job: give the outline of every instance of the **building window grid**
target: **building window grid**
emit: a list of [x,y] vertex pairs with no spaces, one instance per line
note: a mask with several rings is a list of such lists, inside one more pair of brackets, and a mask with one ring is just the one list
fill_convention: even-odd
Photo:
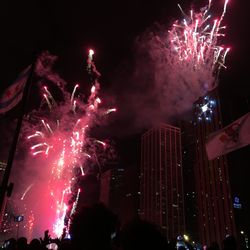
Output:
[[[176,168],[181,171],[181,166],[179,165],[181,162],[181,151],[174,152],[179,149],[177,148],[181,145],[177,143],[178,132],[180,134],[180,129],[168,129],[163,127],[162,133],[160,131],[159,142],[159,150],[161,155],[158,159],[160,160],[154,162],[159,169],[156,172],[156,168],[153,172],[151,172],[151,176],[157,178],[161,177],[159,182],[156,183],[156,187],[159,186],[159,194],[163,195],[161,200],[162,204],[162,209],[164,205],[167,209],[165,214],[160,216],[169,217],[165,220],[168,226],[164,228],[168,228],[173,234],[176,231],[180,232],[180,228],[183,229],[184,227],[180,222],[185,220],[179,218],[176,229],[175,231],[173,227],[172,230],[169,225],[174,226],[171,224],[169,220],[174,210],[177,212],[177,217],[183,216],[183,211],[180,211],[180,204],[183,204],[182,198],[182,194],[174,199],[173,194],[170,192],[174,184],[176,191],[176,195],[180,194],[181,190],[182,184],[178,184],[178,178],[182,177],[182,173],[176,173]],[[144,135],[147,137],[147,144],[149,144],[150,139],[152,136],[151,130]],[[149,164],[147,165],[149,169],[152,165],[150,158],[153,157],[148,151],[147,155]],[[173,200],[178,206],[178,210],[172,206],[173,204]],[[172,180],[173,174],[176,180],[172,184]],[[157,188],[155,188],[154,197],[156,197]],[[171,206],[167,208],[167,204],[170,204]],[[151,152],[152,152],[152,148],[148,147]],[[148,168],[147,176],[150,172]],[[166,197],[170,200],[167,202]],[[148,180],[149,176],[144,180]],[[147,186],[145,181],[144,186]],[[165,188],[169,186],[171,188]],[[157,153],[157,149],[155,152]],[[145,192],[149,194],[149,192]]]
[[[214,113],[216,117],[215,116],[213,120],[212,118],[212,125],[207,127],[207,124],[205,124],[206,134],[209,130],[209,133],[217,129],[221,128],[222,125],[220,121],[219,121],[221,116],[220,115],[220,111],[219,106],[215,111]],[[222,186],[222,190],[221,194],[225,193],[229,193],[230,195],[230,189],[229,185],[228,176],[222,177],[223,179],[223,185],[218,184],[220,185],[218,186]],[[228,197],[224,199],[228,200],[226,202],[228,207],[224,207],[223,205],[223,211],[230,209],[231,205],[230,201],[230,197],[229,196],[229,200]],[[198,166],[197,171],[199,176],[201,177],[202,171],[201,166]],[[209,198],[216,200],[217,197],[216,196],[212,196]],[[219,216],[216,218],[226,221],[226,219],[220,218],[223,216]],[[226,173],[227,171],[226,166],[223,166],[223,169]],[[198,140],[197,138],[197,145],[199,140],[202,142],[202,141],[201,137],[197,137],[200,139]],[[217,163],[215,160],[215,164],[213,166],[214,170],[217,164]],[[197,130],[199,130],[199,126],[201,125],[197,125]],[[197,157],[197,161],[200,162],[199,157]],[[225,202],[218,201],[218,202],[223,204]],[[217,207],[213,208],[218,211],[218,207],[216,208]],[[199,152],[197,152],[197,156],[199,156]],[[214,182],[216,181],[216,178],[215,177]],[[215,205],[217,205],[217,202],[215,202]],[[218,162],[218,165],[221,165],[221,163],[219,164]],[[200,180],[200,185],[202,184]],[[205,230],[204,233],[203,235],[205,235]],[[221,206],[219,206],[220,208],[221,210]],[[204,223],[205,225],[206,227],[206,223]],[[199,147],[199,145],[198,144],[197,146]],[[201,147],[202,145],[202,144],[200,145]],[[199,162],[198,165],[200,165]],[[215,175],[217,174],[215,173],[214,173]],[[234,228],[234,227],[235,226],[231,227]],[[225,188],[226,185],[226,190]],[[217,192],[218,194],[218,189]],[[229,190],[228,188],[229,186]]]

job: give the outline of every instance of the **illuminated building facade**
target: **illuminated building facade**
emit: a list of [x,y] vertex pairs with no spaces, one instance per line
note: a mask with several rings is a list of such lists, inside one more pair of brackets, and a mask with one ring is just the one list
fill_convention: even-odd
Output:
[[165,236],[169,239],[176,238],[177,235],[183,235],[185,226],[184,213],[183,190],[182,162],[181,143],[181,131],[179,128],[165,124],[161,124],[161,125],[148,131],[142,135],[141,142],[141,158],[140,181],[140,217],[156,224],[160,227]]
[[195,146],[196,152],[194,168],[196,188],[198,211],[198,221],[200,237],[203,244],[209,245],[216,240],[220,245],[227,234],[235,235],[235,227],[232,203],[233,205],[231,194],[229,178],[227,156],[221,156],[209,161],[206,154],[205,145],[208,135],[213,132],[222,128],[222,121],[220,109],[220,105],[217,90],[215,90],[209,94],[209,98],[212,98],[216,103],[210,113],[209,111],[209,120],[204,116],[205,119],[200,119],[200,111],[205,98],[199,99],[195,104],[196,121],[194,122],[195,130]]

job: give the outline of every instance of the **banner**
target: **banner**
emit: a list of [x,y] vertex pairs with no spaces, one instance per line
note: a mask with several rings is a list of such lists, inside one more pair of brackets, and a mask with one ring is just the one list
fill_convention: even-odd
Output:
[[22,99],[24,88],[27,81],[28,77],[30,73],[31,66],[28,66],[25,70],[20,73],[18,77],[5,91],[0,97],[0,114],[8,111],[15,107]]
[[240,148],[250,144],[250,112],[240,118],[224,128],[209,135],[209,137],[206,144],[206,150],[209,161],[219,156],[223,155]]

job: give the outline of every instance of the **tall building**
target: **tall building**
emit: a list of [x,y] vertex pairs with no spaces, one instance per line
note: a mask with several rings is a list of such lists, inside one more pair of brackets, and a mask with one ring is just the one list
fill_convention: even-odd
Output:
[[181,141],[181,131],[179,128],[166,124],[161,124],[160,126],[151,129],[141,136],[141,158],[140,181],[140,217],[158,225],[159,225],[162,231],[168,239],[176,238],[177,235],[181,235],[184,233],[185,225],[184,216],[183,187],[182,164]]
[[192,121],[180,121],[179,125],[181,129],[182,151],[182,155],[183,177],[184,201],[185,207],[185,217],[186,233],[189,237],[190,241],[198,242],[199,240],[198,229],[197,231],[198,226],[197,211],[198,211],[197,204],[197,193],[195,187],[194,169],[195,161],[195,146],[194,127]]
[[101,176],[100,201],[106,204],[114,213],[118,215],[121,225],[124,225],[128,223],[132,220],[138,217],[139,199],[140,194],[139,189],[139,166],[138,162],[140,161],[140,134],[125,137],[119,140],[118,138],[116,141],[116,146],[117,152],[120,152],[115,160],[106,164],[105,169]]
[[231,234],[235,235],[235,227],[230,186],[228,170],[227,156],[220,156],[213,160],[208,160],[206,153],[205,146],[206,140],[209,134],[222,128],[222,121],[220,109],[220,105],[217,90],[212,91],[206,97],[200,98],[195,104],[195,112],[196,116],[195,127],[195,132],[196,156],[194,168],[196,186],[196,190],[198,210],[198,221],[201,243],[208,245],[215,241],[221,244],[226,235]]
[[120,166],[113,169],[103,175],[103,180],[101,183],[101,190],[100,201],[104,202],[113,212],[119,216],[120,222],[123,225],[138,217],[138,201],[139,197],[138,186],[138,172],[135,165],[128,166],[128,165],[124,168]]

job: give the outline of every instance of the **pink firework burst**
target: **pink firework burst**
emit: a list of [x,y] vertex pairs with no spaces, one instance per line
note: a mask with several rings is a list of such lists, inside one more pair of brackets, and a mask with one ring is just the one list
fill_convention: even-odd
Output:
[[87,160],[94,158],[93,161],[98,161],[98,157],[95,148],[97,144],[105,151],[106,147],[106,143],[96,139],[91,138],[87,135],[91,129],[103,116],[116,110],[112,109],[105,110],[100,108],[101,100],[99,96],[100,85],[98,79],[100,75],[93,62],[93,50],[89,50],[88,64],[87,68],[93,79],[88,100],[84,101],[83,97],[75,94],[78,92],[79,84],[76,84],[71,95],[67,93],[61,88],[64,95],[64,99],[63,103],[57,104],[47,86],[43,86],[43,101],[41,107],[41,111],[35,113],[33,118],[35,121],[31,126],[33,133],[28,135],[27,139],[33,143],[30,149],[33,156],[39,157],[39,160],[44,162],[45,168],[48,178],[49,205],[53,215],[51,224],[53,228],[53,233],[58,236],[62,234],[64,228],[67,228],[70,221],[70,217],[74,213],[81,190],[78,188],[74,192],[74,185],[80,175],[84,175],[88,170]]
[[226,11],[228,0],[225,1],[223,10],[221,16],[217,19],[212,19],[212,15],[210,14],[211,4],[211,0],[209,0],[208,5],[200,10],[200,12],[195,12],[191,9],[189,15],[186,15],[180,6],[178,5],[184,17],[181,21],[175,21],[169,33],[170,46],[175,53],[176,61],[179,61],[181,67],[188,68],[198,72],[201,71],[211,73],[216,76],[222,67],[226,69],[225,63],[225,59],[229,49],[219,45],[220,38],[226,35],[222,32],[226,27],[221,25]]

